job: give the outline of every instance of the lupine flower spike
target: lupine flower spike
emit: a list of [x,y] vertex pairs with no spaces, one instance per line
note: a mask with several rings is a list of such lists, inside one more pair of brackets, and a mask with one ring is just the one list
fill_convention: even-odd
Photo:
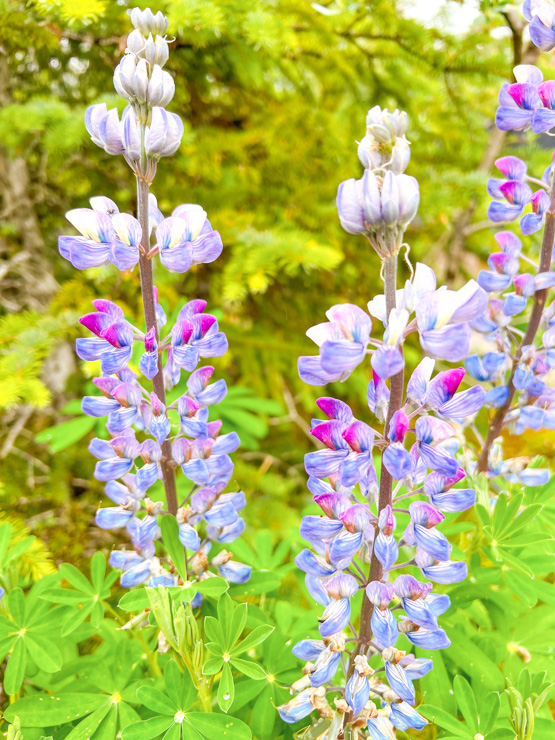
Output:
[[[472,508],[477,494],[467,480],[478,468],[489,476],[524,485],[540,485],[548,480],[548,470],[529,466],[528,458],[503,459],[501,430],[520,435],[525,429],[555,429],[555,391],[548,386],[547,373],[555,367],[555,304],[546,307],[547,290],[555,285],[551,264],[555,227],[555,188],[551,165],[541,179],[529,175],[526,163],[514,156],[504,156],[495,162],[499,175],[488,182],[491,222],[518,222],[524,237],[546,228],[538,272],[530,273],[520,238],[511,230],[496,234],[497,248],[478,277],[454,291],[438,286],[433,270],[419,263],[403,287],[397,288],[397,258],[407,226],[417,217],[419,185],[405,170],[410,163],[407,114],[374,108],[368,112],[366,132],[357,150],[365,173],[339,185],[337,200],[340,223],[349,234],[364,235],[381,260],[386,292],[371,299],[366,307],[344,303],[328,309],[326,321],[306,331],[318,348],[318,355],[299,358],[299,374],[307,384],[318,386],[346,380],[363,366],[370,375],[367,396],[369,418],[357,419],[344,401],[326,396],[316,401],[328,420],[314,420],[311,433],[325,446],[305,456],[308,487],[323,514],[304,516],[300,531],[308,546],[295,558],[311,597],[322,606],[318,627],[322,640],[300,640],[292,652],[307,662],[304,678],[292,687],[300,692],[278,709],[284,722],[293,723],[312,715],[331,719],[335,734],[349,726],[359,739],[392,740],[398,731],[423,730],[427,720],[418,712],[416,682],[433,668],[433,660],[415,658],[413,649],[440,650],[451,645],[440,619],[450,606],[449,597],[434,588],[466,579],[466,564],[453,558],[451,545],[441,530],[444,515]],[[545,81],[537,67],[522,64],[514,70],[517,83],[502,86],[495,123],[503,130],[546,132],[555,126],[555,81]],[[550,0],[528,0],[523,4],[532,40],[541,50],[555,49],[555,4]],[[405,385],[403,344],[412,333],[425,354]],[[493,414],[486,440],[477,437],[476,415],[484,416]],[[532,304],[525,336],[510,325],[515,316],[519,323]],[[469,353],[475,336],[482,334],[488,351]],[[381,475],[377,477],[374,459],[381,455]],[[543,333],[540,343],[534,341],[539,327]],[[363,602],[358,614],[352,605]]]
[[[59,237],[59,252],[79,270],[109,266],[125,272],[139,266],[145,291],[145,323],[130,321],[117,303],[104,299],[93,300],[93,310],[79,321],[91,335],[77,340],[77,353],[82,360],[98,362],[100,375],[93,380],[100,394],[83,398],[82,409],[88,416],[105,417],[110,440],[93,439],[88,449],[97,460],[94,477],[106,483],[105,492],[113,505],[98,509],[95,522],[103,529],[127,529],[133,549],[113,551],[109,562],[122,571],[121,583],[125,588],[147,583],[152,586],[176,585],[178,576],[171,563],[157,556],[161,517],[173,515],[177,520],[179,537],[193,566],[190,578],[204,579],[217,574],[236,584],[249,580],[251,567],[232,561],[232,554],[222,549],[210,560],[211,543],[230,544],[245,529],[240,513],[246,503],[243,492],[224,492],[234,470],[231,455],[241,443],[236,433],[220,434],[221,421],[208,421],[208,407],[222,401],[228,391],[224,380],[211,381],[214,367],[198,364],[205,358],[221,357],[227,350],[227,341],[214,316],[205,312],[206,302],[193,299],[183,306],[173,327],[165,328],[166,318],[152,280],[153,263],[160,262],[160,267],[183,274],[193,266],[214,261],[223,251],[222,239],[199,204],[179,204],[168,218],[163,217],[149,188],[160,159],[178,151],[184,126],[177,115],[166,110],[174,95],[174,79],[163,68],[168,59],[167,20],[162,14],[136,8],[130,14],[134,30],[128,35],[126,51],[114,74],[114,88],[128,103],[120,118],[116,109],[108,110],[105,104],[92,105],[85,114],[85,124],[93,142],[111,155],[122,155],[138,178],[138,217],[120,212],[116,203],[102,195],[90,199],[91,208],[72,209],[66,217],[79,234]],[[178,508],[175,490],[175,474],[180,468],[193,487],[187,501]],[[187,377],[180,398],[168,405],[165,391],[180,383],[183,370]],[[165,488],[166,504],[152,502],[148,496],[150,489],[161,480]],[[133,365],[134,347],[139,344],[139,366]]]

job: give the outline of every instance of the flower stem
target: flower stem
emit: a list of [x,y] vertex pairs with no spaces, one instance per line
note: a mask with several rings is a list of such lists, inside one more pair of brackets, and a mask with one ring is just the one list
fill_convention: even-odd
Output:
[[[372,635],[371,620],[373,605],[364,592],[360,619],[359,636],[359,641],[351,656],[348,679],[352,675],[354,668],[354,658],[363,651],[371,642]],[[386,310],[386,316],[389,320],[390,311],[396,308],[397,255],[390,255],[384,261],[384,279]],[[387,433],[392,416],[402,406],[404,387],[404,370],[391,379],[390,400],[383,434]],[[393,478],[383,464],[383,450],[380,478],[380,484],[378,510],[380,512],[388,505],[392,505]],[[373,551],[371,559],[368,582],[381,580],[383,576],[383,568]]]
[[[508,383],[509,392],[505,403],[498,409],[490,423],[486,440],[482,447],[481,453],[478,462],[478,470],[485,473],[488,468],[488,459],[490,450],[495,440],[501,433],[506,415],[512,404],[516,391],[514,384],[514,377],[524,348],[533,343],[540,324],[542,313],[547,299],[548,289],[536,291],[534,298],[534,303],[530,316],[528,326],[514,357]],[[550,269],[555,238],[555,177],[550,190],[550,204],[546,214],[546,218],[540,254],[538,273],[548,272]]]
[[[158,340],[158,335],[156,319],[156,305],[154,293],[152,262],[147,256],[150,247],[148,205],[149,183],[137,176],[137,214],[142,230],[141,248],[139,261],[141,289],[146,327],[146,331],[154,328]],[[166,439],[161,445],[163,456],[161,462],[161,466],[167,506],[169,513],[175,515],[177,511],[177,495],[174,469],[169,465],[172,457],[170,440]],[[162,367],[161,355],[158,354],[158,372],[153,379],[153,389],[162,404],[166,405],[166,398]]]

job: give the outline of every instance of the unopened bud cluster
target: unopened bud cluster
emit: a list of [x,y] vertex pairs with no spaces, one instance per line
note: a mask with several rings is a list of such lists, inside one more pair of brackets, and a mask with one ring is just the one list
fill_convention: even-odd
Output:
[[151,183],[156,170],[156,164],[161,157],[173,155],[180,146],[184,126],[178,115],[167,112],[165,108],[173,98],[175,90],[174,79],[163,68],[169,57],[169,47],[165,35],[169,21],[159,12],[154,15],[150,9],[142,10],[135,8],[131,13],[131,19],[135,28],[128,37],[125,54],[114,73],[114,86],[119,95],[129,103],[120,119],[116,108],[108,111],[105,104],[92,105],[87,111],[85,122],[92,140],[109,154],[115,155],[122,154],[137,176]]
[[388,168],[395,174],[402,174],[406,169],[410,160],[410,144],[405,135],[408,125],[408,118],[406,112],[395,110],[392,114],[386,109],[382,110],[379,106],[375,106],[368,112],[366,120],[366,134],[359,144],[358,151],[359,158],[364,167],[371,170]]
[[150,110],[155,106],[166,107],[173,97],[175,90],[175,84],[170,74],[162,69],[169,57],[168,43],[163,35],[167,28],[167,21],[161,13],[153,15],[150,9],[141,12],[135,8],[130,17],[135,28],[128,37],[125,55],[114,72],[114,86],[119,95],[129,102],[132,106],[138,122],[148,122]]
[[397,253],[402,246],[404,232],[417,213],[420,198],[418,182],[414,178],[403,173],[410,160],[410,145],[405,136],[408,124],[407,113],[396,110],[392,113],[375,105],[368,113],[366,121],[367,127],[365,136],[360,143],[358,149],[359,158],[366,170],[361,180],[350,179],[340,184],[337,197],[338,212],[342,227],[351,234],[365,234],[382,259]]

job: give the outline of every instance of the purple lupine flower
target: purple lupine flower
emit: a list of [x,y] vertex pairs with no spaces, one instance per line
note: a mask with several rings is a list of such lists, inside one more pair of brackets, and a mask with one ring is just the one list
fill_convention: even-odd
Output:
[[504,177],[503,179],[497,178],[489,178],[487,184],[487,191],[490,196],[497,199],[502,199],[505,197],[499,187],[508,181],[506,180],[525,182],[527,171],[527,164],[517,157],[513,156],[506,156],[496,160],[494,164]]
[[427,720],[423,717],[411,705],[404,701],[399,702],[393,702],[391,705],[391,713],[389,717],[392,724],[399,730],[405,732],[409,729],[414,729],[418,731],[422,730],[427,724]]
[[372,613],[371,622],[373,633],[380,644],[384,647],[390,647],[394,645],[398,637],[399,633],[397,622],[393,613],[388,607],[394,596],[394,589],[392,584],[373,581],[366,588],[366,594],[369,600],[375,607]]
[[205,212],[201,206],[192,204],[179,205],[173,212],[172,216],[163,220],[156,225],[156,246],[162,263],[169,271],[181,273],[188,271],[192,265],[212,262],[219,257],[223,249],[222,241],[219,232],[213,230]]
[[369,665],[366,657],[362,655],[357,655],[354,659],[354,671],[345,688],[345,698],[352,710],[354,715],[359,714],[364,708],[369,700],[370,688],[368,677],[373,672]]
[[142,374],[149,380],[153,379],[157,374],[159,369],[158,362],[158,345],[156,337],[156,331],[153,326],[146,334],[144,339],[145,351],[141,356],[139,363],[139,368]]
[[524,235],[529,235],[535,233],[541,229],[543,222],[544,216],[549,207],[549,197],[545,190],[538,190],[531,196],[530,201],[532,207],[533,213],[527,214],[520,220],[520,229]]
[[488,295],[474,280],[470,281],[458,291],[437,290],[424,296],[416,306],[416,316],[421,345],[431,358],[446,359],[452,362],[457,362],[463,359],[468,352],[470,344],[470,329],[469,322],[481,315],[488,304]]
[[318,345],[320,352],[319,357],[300,357],[298,361],[299,374],[304,381],[310,384],[319,386],[338,380],[345,380],[364,359],[371,332],[371,319],[363,310],[353,304],[342,304],[333,306],[326,312],[329,322],[319,324],[306,331],[307,336]]
[[404,446],[404,439],[409,426],[409,421],[405,412],[401,409],[394,414],[391,420],[388,436],[390,443],[384,451],[383,456],[383,464],[395,480],[402,480],[410,476],[412,469],[412,462],[409,454]]
[[314,707],[312,701],[313,693],[313,689],[307,688],[292,699],[288,703],[278,706],[277,708],[281,718],[284,722],[292,724],[306,717],[313,711]]
[[481,386],[474,386],[466,391],[456,392],[465,374],[464,367],[438,373],[429,383],[426,391],[425,400],[426,406],[444,417],[451,419],[462,419],[474,415],[485,403],[485,392]]
[[387,505],[380,513],[379,518],[379,531],[374,542],[374,551],[377,558],[385,570],[389,570],[397,560],[399,551],[398,545],[393,534],[396,526],[396,519],[393,514],[391,506]]
[[168,354],[168,364],[185,370],[189,372],[193,371],[201,358],[222,356],[228,350],[228,344],[224,333],[219,331],[218,322],[214,316],[203,312],[207,302],[197,300],[187,303],[179,313],[176,323],[171,331],[171,348]]
[[525,131],[531,127],[535,109],[542,107],[542,101],[538,92],[538,85],[542,82],[543,78],[541,71],[536,66],[523,64],[514,68],[513,73],[518,82],[511,84],[506,83],[502,86],[499,96],[500,107],[496,111],[495,123],[498,129],[505,131]]
[[487,215],[490,221],[495,223],[515,220],[522,212],[525,206],[530,202],[532,195],[532,191],[528,184],[515,180],[507,180],[498,187],[500,198],[506,202],[492,201],[489,206]]
[[459,467],[454,457],[442,443],[454,435],[453,427],[445,421],[429,416],[418,418],[415,425],[417,452],[427,468],[447,476],[455,475]]
[[525,17],[530,23],[530,37],[533,43],[542,51],[551,51],[555,46],[555,6],[551,0],[525,0],[523,7],[523,12]]
[[84,316],[79,320],[81,324],[90,330],[98,338],[80,338],[76,340],[76,352],[80,358],[87,361],[100,360],[102,369],[105,374],[110,375],[118,372],[125,368],[132,356],[132,347],[134,339],[134,328],[125,321],[123,311],[115,304],[105,299],[97,299],[92,302],[97,311]]
[[98,210],[100,200],[90,199],[94,209],[80,208],[69,211],[65,216],[75,228],[80,232],[81,236],[59,236],[58,243],[60,254],[76,268],[80,270],[107,265],[111,263],[121,270],[133,269],[139,259],[139,249],[142,233],[139,222],[128,214],[119,213],[116,205],[113,211]]
[[106,481],[115,480],[124,476],[131,470],[135,460],[139,455],[140,447],[132,430],[128,429],[121,435],[109,441],[94,438],[89,445],[89,451],[100,460],[96,465],[94,474],[97,480]]
[[424,484],[424,490],[431,500],[433,505],[442,512],[458,512],[466,510],[472,507],[475,503],[476,497],[476,493],[474,489],[465,489],[459,488],[453,489],[453,486],[463,479],[466,475],[463,469],[459,468],[454,476],[448,477],[434,471],[425,477]]

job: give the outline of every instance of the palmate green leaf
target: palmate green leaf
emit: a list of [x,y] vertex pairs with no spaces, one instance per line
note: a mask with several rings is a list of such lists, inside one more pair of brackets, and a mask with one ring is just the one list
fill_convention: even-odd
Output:
[[204,627],[206,636],[212,641],[217,644],[224,650],[227,646],[223,630],[220,623],[215,617],[207,616],[204,621]]
[[488,733],[492,728],[498,716],[500,707],[500,699],[499,694],[495,692],[496,693],[490,693],[483,701],[480,711],[479,725],[480,733],[484,735]]
[[97,421],[94,417],[84,416],[80,416],[44,430],[35,436],[36,441],[41,444],[48,444],[51,452],[56,453],[65,450],[73,445],[88,434],[94,427]]
[[26,657],[25,640],[20,636],[15,643],[7,664],[4,680],[4,690],[7,695],[15,695],[19,690],[22,684],[25,671]]
[[229,645],[232,646],[236,643],[244,630],[247,619],[247,604],[240,604],[235,609],[230,627],[229,636]]
[[230,592],[234,597],[241,598],[248,596],[258,595],[264,593],[268,593],[278,588],[281,584],[281,580],[279,576],[274,573],[268,572],[254,572],[246,584],[236,584],[230,588]]
[[233,703],[235,690],[233,677],[229,663],[224,663],[223,665],[222,672],[218,686],[217,698],[219,707],[225,712],[227,712]]
[[470,730],[475,734],[478,730],[478,715],[476,701],[471,687],[467,680],[462,675],[456,675],[453,684],[456,700],[459,708]]
[[168,729],[174,723],[172,718],[168,716],[157,716],[128,725],[122,732],[122,740],[151,740],[157,737]]
[[252,711],[251,726],[255,737],[265,740],[272,737],[272,733],[276,719],[277,713],[274,703],[273,691],[271,685],[266,685],[257,698]]
[[[94,735],[94,740],[116,740],[118,729],[118,721],[120,718],[122,708],[126,707],[127,705],[120,703],[112,704],[106,716],[103,718]],[[135,714],[134,721],[140,718]],[[93,716],[91,715],[91,721]]]
[[107,697],[101,694],[81,693],[65,693],[58,696],[31,696],[22,698],[10,706],[6,711],[4,716],[7,721],[13,722],[17,715],[23,724],[30,727],[58,725],[73,721],[91,713],[106,703]]
[[25,598],[21,588],[17,587],[17,588],[12,589],[6,597],[8,609],[11,614],[14,623],[19,627],[23,627],[25,623]]
[[473,685],[480,682],[487,691],[503,690],[504,686],[504,678],[502,672],[489,656],[460,630],[452,630],[450,636],[452,640],[451,646],[444,653],[472,678]]
[[208,740],[213,740],[221,738],[224,740],[249,740],[253,737],[251,731],[246,724],[234,717],[229,717],[214,713],[206,713],[192,712],[186,714],[186,720]]
[[112,703],[106,701],[106,697],[104,697],[105,703],[82,720],[67,736],[64,740],[87,740],[93,736],[101,726],[105,718],[113,707]]
[[145,686],[137,688],[137,697],[141,702],[145,706],[149,709],[158,714],[165,714],[173,716],[178,709],[178,706],[170,700],[168,696],[161,691],[151,686]]
[[456,718],[441,708],[433,705],[425,705],[418,706],[418,711],[425,717],[432,722],[454,734],[458,737],[467,738],[473,738],[473,735],[464,724],[459,722]]
[[52,641],[39,634],[29,632],[25,638],[25,645],[30,656],[39,668],[48,673],[53,673],[61,668],[62,664],[62,655],[56,644]]
[[222,595],[218,601],[217,610],[219,624],[223,633],[224,641],[223,647],[228,650],[232,647],[232,643],[230,642],[231,628],[235,611],[239,606],[235,604],[227,593]]
[[68,563],[63,563],[60,567],[60,575],[66,580],[77,590],[91,596],[95,594],[96,592],[94,587],[82,573],[74,566]]
[[224,578],[217,576],[193,583],[194,588],[199,592],[207,596],[215,598],[226,592],[229,587]]
[[205,661],[203,668],[203,674],[209,676],[217,674],[221,669],[223,665],[223,657],[212,657]]
[[170,514],[160,518],[160,526],[163,542],[167,549],[169,555],[174,564],[184,581],[187,581],[187,570],[185,562],[185,552],[184,547],[179,539],[179,528],[176,519]]
[[260,644],[276,629],[270,625],[261,625],[253,630],[235,647],[233,649],[231,654],[234,657],[250,650]]
[[230,662],[235,669],[253,679],[258,680],[266,678],[266,673],[260,665],[252,661],[236,658],[232,658]]

